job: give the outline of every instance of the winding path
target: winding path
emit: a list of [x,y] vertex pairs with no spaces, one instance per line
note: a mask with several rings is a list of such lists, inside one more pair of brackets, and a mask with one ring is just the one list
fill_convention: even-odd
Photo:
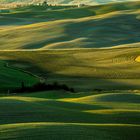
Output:
[[27,74],[36,78],[41,82],[45,82],[46,80],[46,79],[37,75],[30,72],[17,67],[11,66],[10,66],[8,62],[7,62],[5,66],[6,67],[11,69],[20,71]]

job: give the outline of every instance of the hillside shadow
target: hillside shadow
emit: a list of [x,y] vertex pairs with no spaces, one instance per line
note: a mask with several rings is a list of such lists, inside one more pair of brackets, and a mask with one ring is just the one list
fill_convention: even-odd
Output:
[[[61,84],[65,84],[75,89],[75,91],[96,91],[96,89],[101,90],[131,90],[140,89],[140,83],[133,84],[135,83],[132,82],[136,80],[140,82],[140,80],[138,79],[133,79],[129,78],[131,79],[125,78],[126,79],[114,78],[111,79],[107,78],[97,77],[77,76],[73,76],[62,74],[58,74],[51,72],[53,71],[48,71],[47,69],[43,69],[41,68],[37,65],[27,61],[17,60],[13,61],[9,60],[7,60],[12,66],[23,63],[24,65],[29,66],[25,68],[25,70],[38,76],[45,79],[47,83],[52,83],[56,81]],[[128,81],[129,79],[129,83]]]
[[[17,104],[19,105],[12,110],[14,111],[12,111],[7,108],[4,112],[0,112],[0,124],[7,124],[18,123],[37,122],[55,122],[80,123],[100,123],[98,124],[106,123],[110,124],[111,123],[116,124],[114,123],[131,124],[140,124],[140,119],[139,121],[140,113],[138,112],[121,112],[109,114],[107,112],[106,114],[102,113],[99,114],[94,112],[90,113],[82,111],[84,109],[95,109],[95,108],[100,110],[103,107],[98,106],[90,105],[92,106],[83,105],[75,103],[68,103],[60,102],[60,103],[53,101],[55,102],[49,102],[45,101],[41,102],[39,101],[33,102],[29,101],[21,101]],[[17,101],[16,99],[13,107],[13,105],[12,101],[6,104],[5,105],[0,103],[0,107],[2,105],[3,108],[8,105],[10,106],[11,104],[11,108],[14,107],[16,103]],[[28,105],[28,110],[27,108]]]
[[109,47],[121,45],[123,44],[124,45],[126,44],[140,42],[140,38],[139,37],[140,33],[139,26],[139,20],[135,17],[139,15],[133,14],[127,14],[121,15],[121,14],[116,16],[100,19],[93,19],[92,21],[92,18],[86,21],[82,21],[74,23],[68,24],[65,27],[65,33],[67,36],[68,39],[69,37],[72,41],[73,40],[77,38],[86,38],[85,43],[87,43],[87,46],[85,46],[86,48],[88,47],[92,48]]

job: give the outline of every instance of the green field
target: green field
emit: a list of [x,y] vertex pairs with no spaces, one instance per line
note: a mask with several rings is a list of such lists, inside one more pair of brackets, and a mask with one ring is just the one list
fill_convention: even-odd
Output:
[[8,66],[8,64],[6,62],[0,61],[0,90],[5,90],[5,92],[13,88],[16,88],[21,86],[21,82],[25,82],[27,86],[31,85],[30,86],[40,80],[38,78],[31,75],[27,73],[25,73],[23,72]]
[[[0,140],[54,140],[139,140],[140,134],[140,61],[140,30],[139,26],[140,20],[140,2],[129,2],[125,3],[119,3],[95,6],[85,6],[80,8],[73,6],[53,6],[48,8],[41,6],[27,6],[8,9],[8,12],[0,12]],[[52,83],[57,82],[61,84],[65,84],[75,89],[75,93],[63,91],[49,91],[30,93],[16,93],[10,94],[11,89],[20,88],[23,81],[26,86],[31,86],[43,79],[47,83]]]
[[[53,10],[46,11],[46,7],[45,9],[37,7],[26,7],[24,8],[11,10],[10,13],[0,13],[0,25],[3,27],[0,27],[0,49],[6,50],[17,49],[60,49],[83,48],[91,48],[112,47],[121,46],[125,47],[126,46],[137,47],[139,44],[140,38],[139,40],[140,32],[139,25],[140,17],[139,19],[140,9],[139,11],[140,6],[140,2],[134,2],[136,3],[112,4],[103,6],[75,8],[68,7],[63,9]],[[3,26],[7,26],[4,29]]]
[[137,47],[121,47],[123,48],[100,49],[85,49],[63,50],[53,50],[31,51],[0,51],[0,55],[6,60],[10,60],[9,62],[13,67],[17,67],[25,70],[35,74],[46,79],[49,83],[52,82],[57,81],[61,83],[65,83],[70,86],[75,88],[78,91],[92,91],[95,89],[115,90],[119,90],[140,89],[140,63],[135,60],[140,53],[140,49]]
[[101,140],[105,139],[122,140],[129,140],[133,139],[138,140],[139,138],[140,122],[140,106],[139,102],[140,98],[140,93],[112,93],[104,94],[90,93],[90,95],[87,93],[80,93],[74,94],[62,92],[55,91],[53,92],[47,92],[28,94],[17,96],[1,97],[0,102],[0,108],[1,106],[0,115],[0,129],[1,135],[0,139],[24,139],[22,140],[31,139],[42,139],[67,139],[69,140],[74,139],[78,139],[82,140],[89,139]]

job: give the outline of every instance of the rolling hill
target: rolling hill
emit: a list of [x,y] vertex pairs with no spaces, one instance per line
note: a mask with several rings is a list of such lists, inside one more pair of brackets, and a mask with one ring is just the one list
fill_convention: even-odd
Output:
[[[100,48],[107,47],[126,46],[135,47],[139,46],[140,36],[139,25],[140,18],[139,17],[140,12],[139,10],[140,6],[140,2],[133,2],[135,3],[109,4],[111,5],[96,6],[77,8],[68,8],[64,9],[52,10],[47,11],[44,9],[39,9],[41,7],[31,6],[12,10],[10,13],[1,13],[0,20],[1,20],[0,25],[1,23],[0,30],[0,50],[27,49],[60,49],[83,48]],[[38,9],[38,12],[34,10]],[[3,26],[7,26],[4,29]]]
[[[28,139],[33,140],[56,139],[63,140],[64,138],[68,140],[74,139],[83,140],[90,140],[94,138],[94,140],[102,140],[106,139],[119,140],[125,139],[129,140],[133,139],[135,140],[139,140],[140,118],[140,113],[139,109],[140,105],[137,101],[137,97],[140,98],[138,93],[118,94],[118,97],[124,95],[126,100],[130,101],[121,103],[118,101],[104,102],[104,100],[97,100],[97,96],[101,97],[106,95],[96,95],[88,96],[87,93],[82,94],[82,97],[79,97],[79,95],[66,93],[56,92],[43,92],[41,93],[37,93],[12,96],[2,97],[0,99],[0,129],[1,135],[0,140],[7,139],[26,140]],[[113,94],[108,92],[108,97],[112,98]],[[135,99],[132,103],[129,96]],[[88,98],[86,102],[81,98]],[[94,102],[90,102],[95,98]],[[56,97],[57,95],[57,99],[52,99]],[[79,102],[75,102],[76,99]]]
[[[140,46],[140,2],[126,2],[124,3],[116,3],[103,5],[78,7],[74,6],[52,6],[46,9],[44,6],[33,6],[33,5],[0,10],[0,140],[61,140],[139,140],[140,136]],[[41,80],[42,79],[48,84],[56,82],[67,85],[75,89],[75,93],[68,92],[60,90],[28,93],[10,93],[11,89],[21,86],[21,82],[29,86]],[[93,0],[86,0],[85,2],[93,4]],[[71,1],[61,0],[60,3],[66,3]],[[102,3],[106,0],[97,0],[96,2]],[[8,2],[16,2],[13,0],[5,1]],[[2,0],[0,2],[6,2]],[[75,0],[71,2],[77,2]]]
[[27,6],[14,9],[11,9],[10,13],[1,13],[0,40],[0,55],[3,60],[7,61],[14,67],[20,68],[47,79],[49,83],[56,81],[67,84],[79,91],[91,91],[96,88],[103,89],[139,89],[140,81],[140,76],[139,57],[140,53],[139,46],[140,45],[139,40],[140,33],[139,26],[139,12],[140,2],[132,2],[130,3],[124,3],[112,4],[97,6],[82,7],[78,8],[74,7],[53,7],[55,8],[48,11],[43,7],[37,6]]
[[140,89],[140,72],[139,74],[140,68],[140,63],[135,60],[140,53],[139,47],[118,47],[120,48],[100,49],[82,49],[60,50],[51,50],[29,51],[0,51],[0,56],[2,56],[4,60],[10,60],[9,63],[11,65],[25,70],[47,79],[47,82],[52,82],[57,81],[61,83],[65,83],[71,87],[74,87],[78,91],[91,91],[95,89],[101,89],[110,90],[114,89],[118,90],[125,89]]
[[8,63],[4,62],[5,61],[0,61],[0,92],[7,92],[8,94],[8,90],[19,87],[21,87],[21,82],[25,82],[27,86],[30,86],[34,84],[39,81],[39,79],[28,73],[21,71],[17,69],[15,69],[11,67],[9,67]]

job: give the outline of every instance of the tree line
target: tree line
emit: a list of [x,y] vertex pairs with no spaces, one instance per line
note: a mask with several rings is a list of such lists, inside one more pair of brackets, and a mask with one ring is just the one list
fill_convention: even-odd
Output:
[[14,93],[18,93],[33,92],[45,91],[56,90],[62,90],[71,92],[75,92],[74,88],[71,88],[69,87],[65,84],[60,84],[57,82],[55,82],[51,84],[47,84],[44,82],[39,82],[31,86],[26,86],[24,82],[21,82],[21,86],[18,88],[13,89],[11,92]]

